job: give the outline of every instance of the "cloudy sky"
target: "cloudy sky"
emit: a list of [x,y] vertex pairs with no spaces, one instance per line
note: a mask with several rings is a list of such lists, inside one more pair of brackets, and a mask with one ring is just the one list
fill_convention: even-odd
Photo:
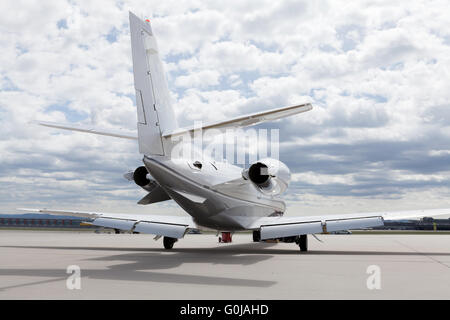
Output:
[[37,207],[85,209],[114,212],[181,213],[180,209],[171,202],[146,207],[135,204],[145,193],[123,178],[122,174],[142,164],[136,142],[49,129],[28,124],[34,120],[93,124],[101,127],[134,130],[136,121],[128,19],[129,9],[141,17],[150,18],[164,62],[175,109],[181,125],[187,125],[196,120],[211,121],[256,111],[311,101],[315,110],[259,128],[280,128],[280,159],[292,169],[293,180],[287,195],[288,215],[450,207],[450,18],[447,1],[166,1],[87,1],[8,0],[0,2],[0,211],[13,213],[15,207]]

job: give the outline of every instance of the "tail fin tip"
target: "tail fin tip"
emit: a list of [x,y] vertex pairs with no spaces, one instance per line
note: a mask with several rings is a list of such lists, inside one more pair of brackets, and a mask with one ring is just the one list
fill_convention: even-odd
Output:
[[147,155],[166,155],[168,147],[168,142],[163,140],[162,133],[163,131],[176,129],[177,125],[175,115],[171,105],[170,96],[162,63],[160,57],[156,41],[149,22],[145,22],[129,10],[131,42],[133,63],[134,82],[136,93],[136,102],[138,118],[138,125],[139,147],[140,153]]

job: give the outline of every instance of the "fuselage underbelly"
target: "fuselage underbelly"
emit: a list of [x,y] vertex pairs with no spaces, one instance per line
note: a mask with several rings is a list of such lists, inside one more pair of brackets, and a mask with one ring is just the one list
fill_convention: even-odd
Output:
[[248,188],[243,193],[229,192],[214,187],[227,181],[240,178],[240,168],[229,164],[225,173],[217,169],[203,172],[190,168],[186,159],[159,159],[144,157],[144,163],[151,175],[180,207],[193,217],[197,224],[208,228],[231,231],[248,229],[254,219],[283,213],[285,209],[285,205],[283,201],[275,197],[266,196],[257,190],[250,184],[242,184],[241,188]]

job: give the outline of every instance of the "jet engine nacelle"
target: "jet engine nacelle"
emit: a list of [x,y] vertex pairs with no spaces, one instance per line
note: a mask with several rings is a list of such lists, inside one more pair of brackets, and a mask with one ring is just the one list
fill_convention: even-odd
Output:
[[280,194],[284,192],[287,188],[291,177],[290,171],[286,165],[280,161],[275,159],[270,158],[266,158],[260,160],[253,164],[247,169],[242,172],[244,179],[249,180],[255,184],[262,192],[274,195]]
[[133,173],[133,179],[136,184],[146,190],[153,187],[154,181],[150,179],[150,175],[148,171],[145,166],[139,166]]

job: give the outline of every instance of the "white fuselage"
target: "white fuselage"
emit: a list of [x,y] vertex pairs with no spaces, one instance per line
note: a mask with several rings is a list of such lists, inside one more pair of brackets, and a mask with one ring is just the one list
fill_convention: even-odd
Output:
[[200,161],[201,169],[193,165],[196,160],[181,158],[149,157],[145,156],[143,160],[146,167],[151,175],[171,197],[175,201],[189,214],[193,217],[196,223],[202,226],[218,230],[232,231],[248,229],[255,219],[268,216],[284,214],[285,204],[277,195],[269,195],[264,193],[255,185],[242,177],[242,168],[223,162],[216,162],[207,158]]

